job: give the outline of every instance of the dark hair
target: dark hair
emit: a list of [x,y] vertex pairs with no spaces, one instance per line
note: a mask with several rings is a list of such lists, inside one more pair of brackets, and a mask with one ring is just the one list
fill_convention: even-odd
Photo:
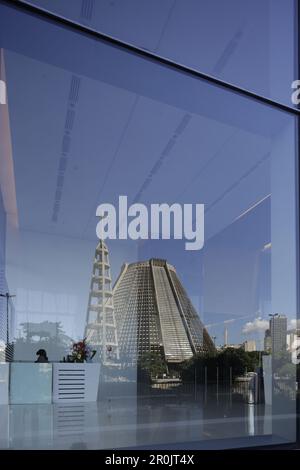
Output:
[[43,357],[47,358],[47,354],[45,350],[43,349],[39,349],[36,353],[36,355],[45,356]]

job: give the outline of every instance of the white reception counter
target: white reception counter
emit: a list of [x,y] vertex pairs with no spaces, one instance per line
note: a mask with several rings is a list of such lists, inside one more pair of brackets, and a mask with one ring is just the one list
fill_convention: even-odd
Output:
[[97,400],[100,372],[100,363],[15,363],[0,363],[0,404],[35,404],[48,403],[91,402]]
[[96,401],[97,398],[100,374],[100,363],[53,363],[53,403],[62,402],[89,402]]
[[52,403],[52,364],[46,363],[16,363],[10,363],[10,385],[9,402],[12,404],[23,404],[25,403],[30,404]]

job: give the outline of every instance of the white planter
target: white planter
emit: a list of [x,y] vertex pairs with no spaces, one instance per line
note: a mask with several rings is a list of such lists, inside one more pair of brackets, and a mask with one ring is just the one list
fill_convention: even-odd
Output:
[[8,404],[9,396],[8,389],[9,391],[9,364],[7,363],[0,363],[0,405],[4,404]]
[[69,403],[92,402],[97,400],[100,372],[100,363],[53,363],[53,403]]

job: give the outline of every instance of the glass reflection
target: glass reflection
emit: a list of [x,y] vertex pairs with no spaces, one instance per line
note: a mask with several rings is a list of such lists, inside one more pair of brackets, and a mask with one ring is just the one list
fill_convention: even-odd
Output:
[[[294,440],[295,380],[291,341],[296,332],[295,117],[161,66],[58,26],[1,6],[1,77],[7,83],[8,103],[1,106],[0,148],[1,178],[1,266],[4,291],[14,292],[14,361],[32,361],[37,348],[46,349],[50,362],[58,362],[69,356],[71,343],[86,337],[91,347],[96,349],[101,372],[97,403],[81,406],[89,415],[83,425],[88,435],[83,442],[89,447],[127,447],[201,440],[230,439],[230,447],[238,445],[238,438],[272,433],[278,441]],[[200,251],[186,251],[184,239],[163,239],[160,231],[157,239],[119,239],[99,241],[96,235],[96,207],[105,202],[117,206],[120,195],[126,195],[130,204],[205,204],[205,244]],[[40,409],[52,424],[59,409],[56,405],[38,409],[31,405],[29,415],[36,421]],[[10,445],[15,448],[35,446],[32,440],[22,439],[17,426]],[[53,435],[52,447],[57,446],[57,425],[46,424],[45,436]],[[264,343],[266,329],[271,332],[271,357]],[[18,423],[22,411],[10,406]],[[9,26],[13,22],[20,30],[16,37]],[[77,446],[79,441],[73,439],[68,444],[62,439],[61,445]],[[278,340],[289,334],[290,346]],[[38,427],[28,424],[33,436]],[[280,426],[282,414],[288,426]],[[275,329],[276,318],[284,319]]]

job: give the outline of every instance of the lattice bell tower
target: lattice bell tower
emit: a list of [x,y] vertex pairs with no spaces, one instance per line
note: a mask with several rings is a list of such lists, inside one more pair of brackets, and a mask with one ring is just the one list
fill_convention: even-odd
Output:
[[112,364],[119,359],[119,350],[118,345],[116,324],[114,312],[112,285],[110,269],[109,256],[108,248],[104,242],[100,240],[96,248],[91,281],[88,305],[86,329],[85,335],[88,343],[97,349],[100,359],[103,364]]

